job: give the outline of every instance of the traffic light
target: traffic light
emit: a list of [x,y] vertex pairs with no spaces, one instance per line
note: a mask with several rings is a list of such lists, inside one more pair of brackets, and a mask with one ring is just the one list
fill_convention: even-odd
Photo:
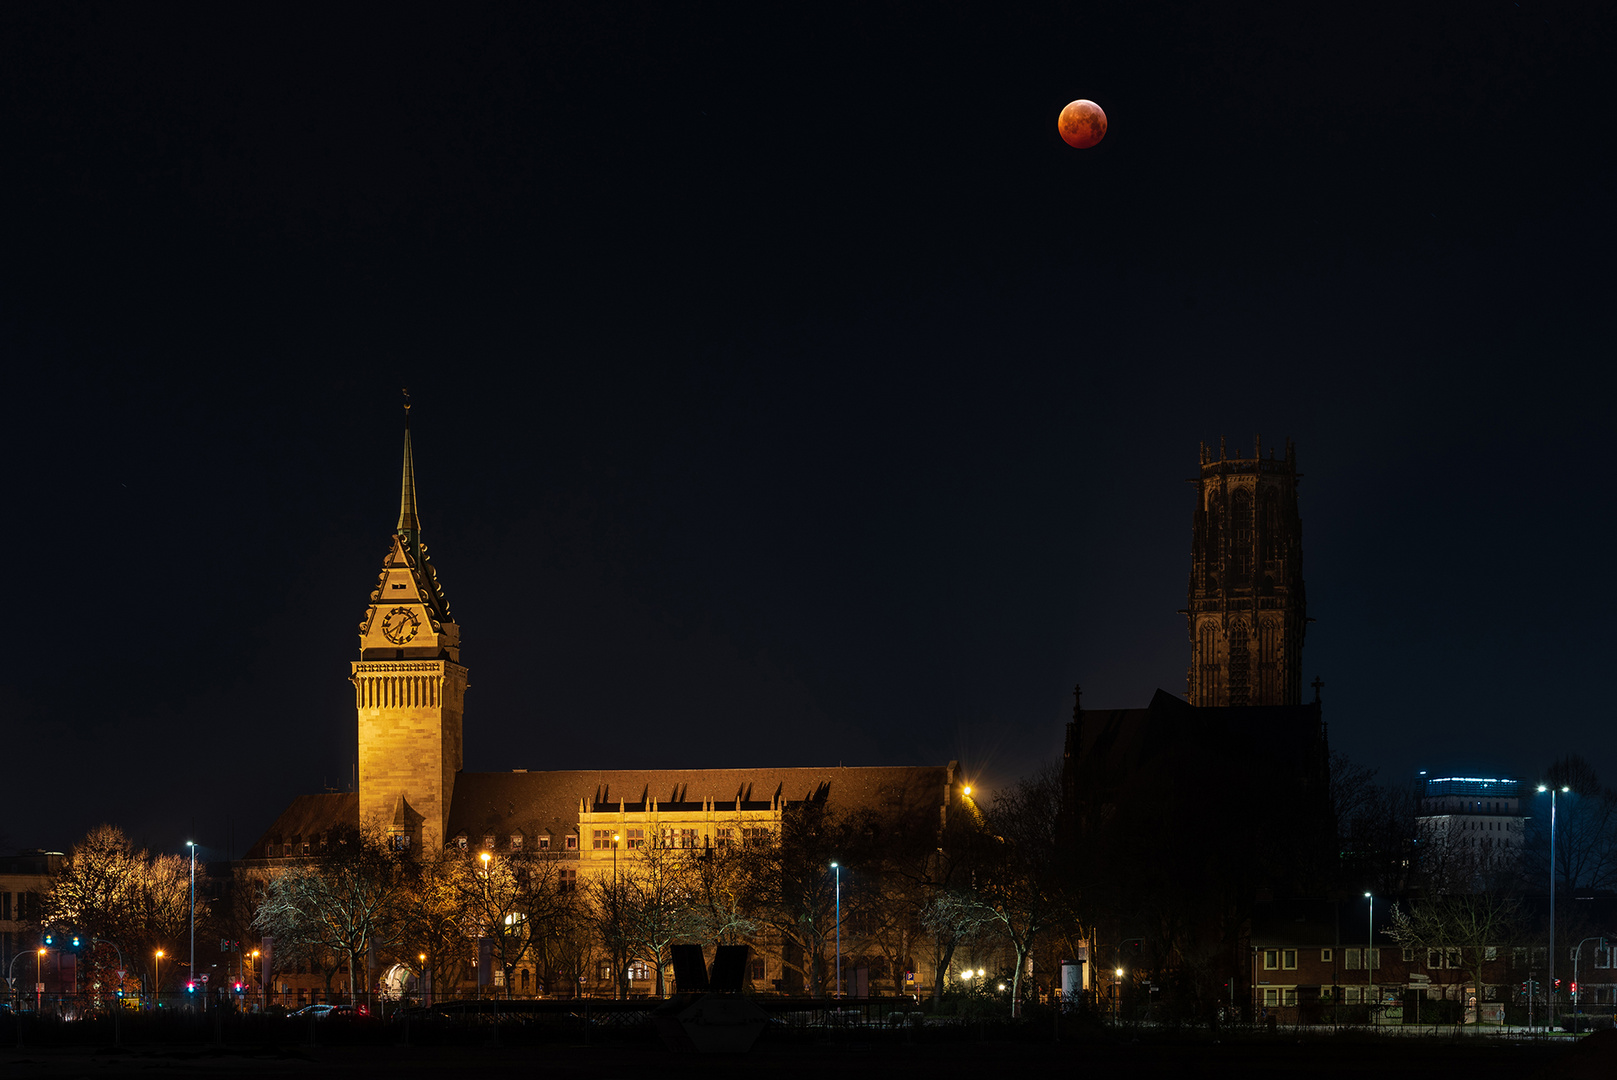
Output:
[[187,993],[195,993],[195,981],[188,981],[187,986]]
[[1570,990],[1573,995],[1577,994],[1578,990],[1578,985],[1575,981],[1570,984]]
[[243,983],[240,981],[235,981],[233,988],[236,993],[242,993],[244,989]]
[[75,934],[71,938],[70,947],[76,949],[80,947],[81,942],[79,936]]
[[54,943],[54,935],[51,931],[46,931],[43,937],[43,944],[46,946],[52,946]]

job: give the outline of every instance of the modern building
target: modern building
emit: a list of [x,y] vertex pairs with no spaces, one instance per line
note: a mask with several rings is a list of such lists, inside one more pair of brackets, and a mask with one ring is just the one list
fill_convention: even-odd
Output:
[[1521,809],[1525,783],[1519,779],[1444,776],[1424,778],[1419,796],[1417,830],[1421,848],[1428,850],[1441,847],[1451,853],[1464,853],[1478,863],[1493,859],[1514,861],[1521,851],[1528,819]]

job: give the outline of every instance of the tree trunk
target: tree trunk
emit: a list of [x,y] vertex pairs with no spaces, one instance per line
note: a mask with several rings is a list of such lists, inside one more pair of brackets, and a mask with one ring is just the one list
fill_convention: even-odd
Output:
[[945,973],[952,962],[952,957],[956,947],[955,943],[951,942],[946,948],[935,966],[932,993],[932,1002],[935,1012],[941,1001],[941,996]]
[[1021,1017],[1020,987],[1027,957],[1030,953],[1031,947],[1031,940],[1026,945],[1016,941],[1016,966],[1013,973],[1012,988],[1011,1015],[1013,1019]]

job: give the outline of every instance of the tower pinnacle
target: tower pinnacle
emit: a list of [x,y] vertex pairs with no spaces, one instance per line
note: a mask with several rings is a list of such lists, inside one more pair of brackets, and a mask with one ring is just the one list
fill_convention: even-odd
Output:
[[400,511],[397,530],[409,544],[414,545],[419,541],[420,528],[414,477],[410,421],[410,408],[409,392],[407,388],[403,390],[405,419]]

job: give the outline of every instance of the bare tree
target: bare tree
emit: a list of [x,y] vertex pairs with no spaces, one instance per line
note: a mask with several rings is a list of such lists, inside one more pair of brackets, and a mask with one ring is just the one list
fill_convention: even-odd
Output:
[[407,926],[417,868],[407,855],[390,849],[376,830],[360,828],[339,833],[324,855],[284,868],[268,882],[254,925],[280,942],[314,950],[325,949],[341,957],[347,965],[350,1002],[356,999],[361,963],[371,949],[385,949],[401,941]]
[[1021,985],[1029,958],[1042,934],[1071,914],[1069,869],[1058,836],[1062,789],[1060,775],[1053,769],[1048,769],[996,795],[984,823],[994,839],[977,871],[974,887],[962,894],[967,903],[975,906],[983,921],[1013,945],[1016,965],[1012,983],[1012,1016],[1021,1015]]
[[[192,915],[189,862],[177,855],[155,855],[138,848],[115,826],[101,825],[90,831],[71,852],[44,903],[41,917],[44,924],[70,926],[90,935],[114,942],[125,951],[126,961],[151,972],[157,948],[171,949],[186,936]],[[199,901],[196,912],[200,918],[209,912],[205,901]],[[207,878],[199,878],[200,896],[206,896]]]
[[1403,947],[1424,955],[1434,951],[1442,958],[1443,967],[1452,967],[1455,960],[1474,982],[1480,1000],[1485,982],[1486,963],[1496,960],[1515,938],[1520,917],[1520,905],[1514,898],[1484,891],[1439,895],[1413,902],[1407,909],[1400,903],[1394,903],[1388,934]]

